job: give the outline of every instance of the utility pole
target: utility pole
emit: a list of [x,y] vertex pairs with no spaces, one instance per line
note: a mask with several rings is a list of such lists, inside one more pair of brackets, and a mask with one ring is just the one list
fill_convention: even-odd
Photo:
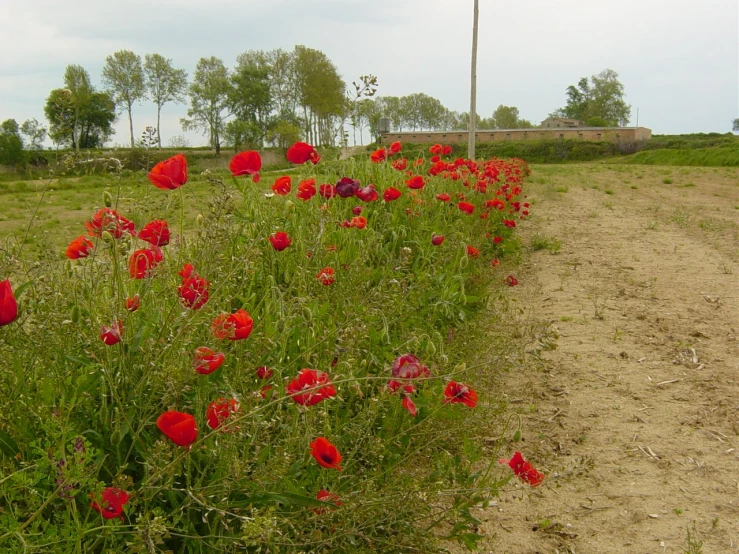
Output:
[[479,13],[479,5],[478,0],[474,0],[473,32],[472,43],[471,68],[471,84],[470,107],[468,130],[468,157],[471,161],[475,159],[475,144],[476,122],[476,81],[477,77],[476,73],[477,61],[478,25]]

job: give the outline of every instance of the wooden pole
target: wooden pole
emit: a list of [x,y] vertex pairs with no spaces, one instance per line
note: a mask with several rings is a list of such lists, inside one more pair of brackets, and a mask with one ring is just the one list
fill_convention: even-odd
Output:
[[478,29],[479,9],[478,0],[474,0],[473,33],[472,44],[471,67],[471,84],[470,107],[468,130],[468,159],[475,160],[475,144],[476,122],[476,80]]

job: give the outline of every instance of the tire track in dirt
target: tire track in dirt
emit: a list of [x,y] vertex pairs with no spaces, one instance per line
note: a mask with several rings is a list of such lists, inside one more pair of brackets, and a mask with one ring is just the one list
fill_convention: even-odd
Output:
[[[549,175],[547,184],[529,186],[538,218],[527,222],[529,238],[534,232],[561,240],[562,248],[558,255],[539,250],[518,273],[521,284],[512,291],[522,309],[518,326],[545,319],[558,337],[556,350],[543,351],[544,371],[528,368],[502,376],[501,389],[523,421],[523,442],[504,445],[504,451],[517,449],[549,476],[538,490],[512,481],[496,505],[476,512],[490,552],[598,553],[739,552],[739,244],[736,224],[731,221],[739,202],[737,172],[711,175],[680,195],[644,168],[651,181],[632,188],[614,179],[609,196],[599,190],[571,186],[564,195],[553,192],[558,183],[567,183],[580,169]],[[671,221],[670,216],[688,207],[699,210],[707,205],[724,213],[727,225],[716,229]],[[609,181],[608,171],[582,168],[581,179]]]

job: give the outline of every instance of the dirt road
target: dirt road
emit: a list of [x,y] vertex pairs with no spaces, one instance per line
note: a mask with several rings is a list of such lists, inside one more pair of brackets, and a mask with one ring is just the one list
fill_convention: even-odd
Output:
[[544,370],[533,367],[503,375],[501,387],[513,412],[522,415],[523,441],[505,448],[518,449],[548,477],[539,489],[512,482],[497,504],[477,513],[488,541],[484,550],[497,553],[739,553],[739,170],[599,166],[535,167],[528,190],[535,203],[535,217],[526,224],[525,238],[536,250],[517,274],[521,284],[510,291],[523,309],[520,322],[547,320],[558,347],[541,352]]

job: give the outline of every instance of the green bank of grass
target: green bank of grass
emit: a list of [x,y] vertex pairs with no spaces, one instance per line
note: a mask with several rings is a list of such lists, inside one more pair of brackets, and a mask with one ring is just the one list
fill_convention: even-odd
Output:
[[629,156],[609,160],[609,163],[623,164],[642,165],[689,166],[718,167],[739,167],[739,143],[731,145],[691,149],[661,149],[645,150]]

